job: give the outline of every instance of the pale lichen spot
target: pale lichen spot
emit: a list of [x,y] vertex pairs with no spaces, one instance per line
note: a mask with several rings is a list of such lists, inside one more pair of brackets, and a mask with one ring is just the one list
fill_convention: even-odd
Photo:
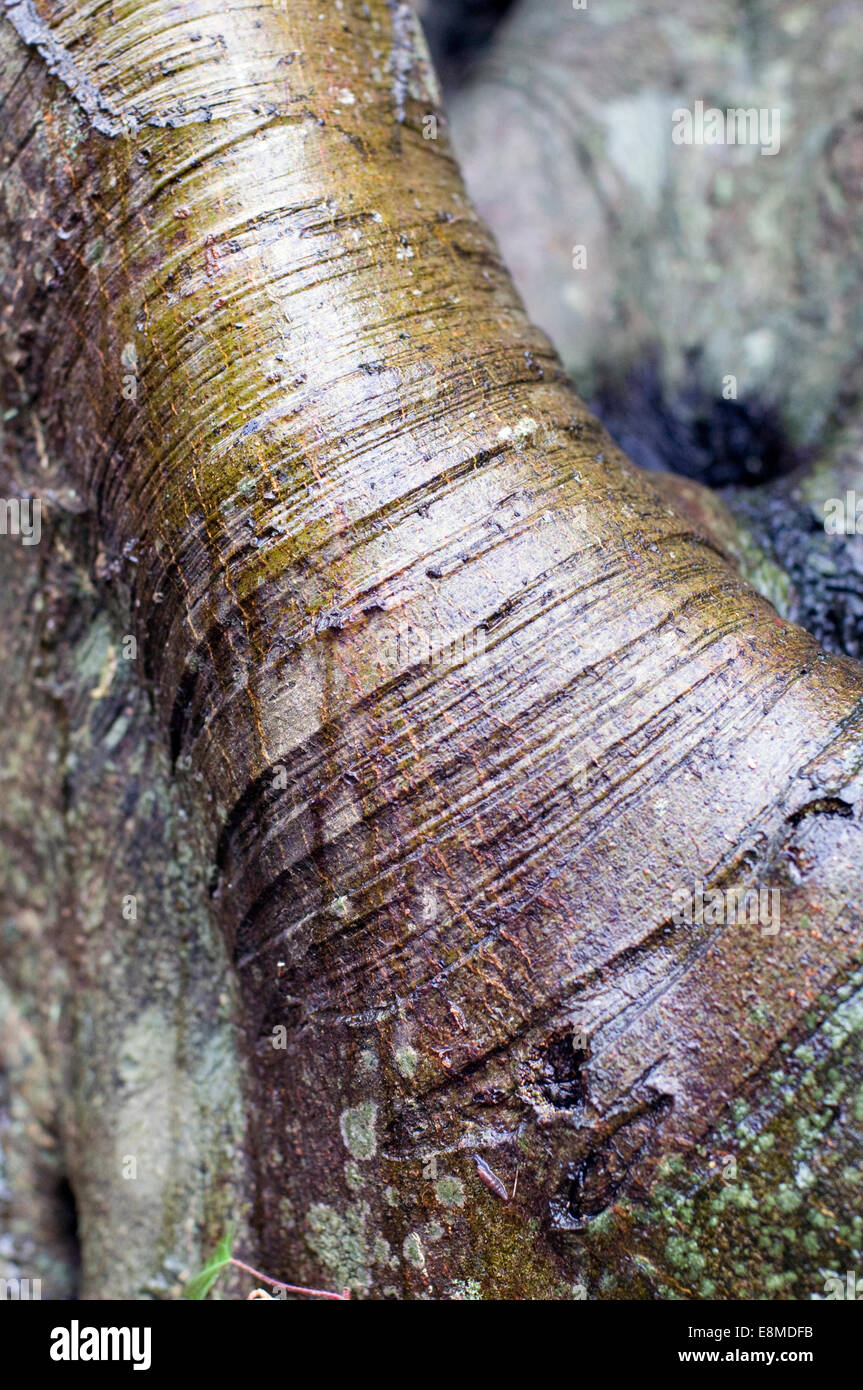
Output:
[[397,1267],[397,1259],[393,1256],[390,1245],[386,1239],[380,1235],[377,1235],[374,1242],[373,1251],[373,1260],[376,1265],[388,1268],[393,1268]]
[[340,1129],[344,1144],[355,1159],[362,1160],[369,1159],[375,1155],[377,1146],[375,1129],[377,1116],[377,1105],[371,1101],[365,1101],[354,1107],[348,1108],[340,1116]]
[[499,431],[498,438],[500,442],[512,442],[516,447],[520,447],[525,441],[536,433],[539,427],[538,422],[532,417],[523,415],[514,426],[505,426]]
[[415,1268],[421,1270],[425,1268],[425,1254],[420,1237],[416,1232],[411,1232],[405,1239],[403,1243],[403,1253],[405,1260]]
[[402,1077],[409,1079],[415,1075],[419,1059],[419,1055],[414,1048],[408,1045],[404,1045],[396,1050],[395,1057],[397,1066]]
[[437,1199],[442,1205],[462,1207],[465,1202],[465,1190],[462,1181],[453,1175],[443,1175],[435,1182],[435,1191]]
[[455,1280],[449,1290],[449,1298],[454,1301],[480,1301],[483,1297],[480,1283],[475,1279]]
[[523,416],[518,421],[513,431],[513,443],[520,444],[536,433],[539,427],[538,423],[533,417],[527,416]]
[[363,1072],[368,1074],[376,1071],[378,1066],[378,1059],[374,1051],[370,1049],[366,1049],[360,1054],[359,1061],[359,1069]]
[[365,1226],[368,1210],[365,1206],[342,1213],[324,1204],[314,1204],[306,1216],[306,1242],[327,1271],[337,1288],[348,1288],[359,1293],[367,1292],[371,1284],[371,1253],[365,1231]]

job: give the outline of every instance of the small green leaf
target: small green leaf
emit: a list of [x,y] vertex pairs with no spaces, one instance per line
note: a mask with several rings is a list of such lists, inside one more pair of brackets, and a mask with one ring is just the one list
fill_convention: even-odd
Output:
[[204,1300],[210,1291],[224,1268],[230,1263],[233,1234],[233,1223],[228,1228],[212,1257],[200,1272],[187,1281],[184,1296],[191,1300]]

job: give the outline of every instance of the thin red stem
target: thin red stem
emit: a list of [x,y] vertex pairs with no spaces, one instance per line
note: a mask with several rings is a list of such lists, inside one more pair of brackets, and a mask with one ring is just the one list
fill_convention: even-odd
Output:
[[350,1294],[347,1290],[343,1293],[338,1293],[293,1285],[276,1280],[262,1273],[235,1257],[231,1257],[229,1262],[267,1284],[292,1292],[321,1298],[345,1301],[350,1300]]

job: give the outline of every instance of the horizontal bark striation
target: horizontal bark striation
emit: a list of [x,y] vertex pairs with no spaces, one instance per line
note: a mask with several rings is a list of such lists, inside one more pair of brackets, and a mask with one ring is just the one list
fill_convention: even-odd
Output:
[[[346,3],[323,19],[291,5],[215,10],[205,4],[115,7],[115,24],[78,5],[51,22],[51,46],[22,27],[2,35],[4,351],[83,498],[98,516],[106,578],[127,587],[174,762],[196,782],[213,847],[212,897],[233,947],[260,1066],[258,1225],[274,1273],[342,1277],[358,1289],[444,1290],[459,1272],[480,1273],[485,1288],[557,1291],[574,1275],[547,1240],[603,1210],[625,1183],[646,1182],[654,1154],[701,1136],[859,957],[860,919],[842,912],[857,896],[861,672],[779,618],[613,446],[567,384],[545,338],[529,325],[491,239],[468,204],[445,138],[426,139],[435,93],[407,6]],[[737,927],[670,928],[675,887],[765,881],[783,888],[783,934],[765,945]],[[484,1157],[520,1187],[489,1223],[497,1198],[472,1159]],[[85,103],[62,92],[61,48],[99,95]],[[854,808],[854,819],[815,814],[826,798]],[[448,1163],[451,1201],[425,1176]]]

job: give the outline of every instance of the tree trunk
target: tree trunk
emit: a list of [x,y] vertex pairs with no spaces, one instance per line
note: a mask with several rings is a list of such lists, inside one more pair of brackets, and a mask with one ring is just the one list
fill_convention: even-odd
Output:
[[[464,195],[418,28],[403,0],[348,0],[322,13],[291,0],[250,10],[164,3],[119,11],[8,5],[0,34],[5,393],[14,428],[7,492],[44,501],[43,544],[3,536],[7,707],[23,713],[3,729],[11,1052],[31,1112],[14,1120],[20,1178],[13,1228],[39,1220],[59,1289],[75,1284],[56,1220],[57,1180],[67,1175],[78,1206],[85,1296],[170,1296],[232,1219],[245,1255],[274,1277],[381,1297],[805,1296],[861,1249],[860,1219],[853,1214],[861,1113],[859,1044],[861,667],[823,652],[744,582],[713,535],[626,460],[576,396],[546,338],[529,324],[491,238]],[[782,920],[677,922],[675,889],[779,891]]]

